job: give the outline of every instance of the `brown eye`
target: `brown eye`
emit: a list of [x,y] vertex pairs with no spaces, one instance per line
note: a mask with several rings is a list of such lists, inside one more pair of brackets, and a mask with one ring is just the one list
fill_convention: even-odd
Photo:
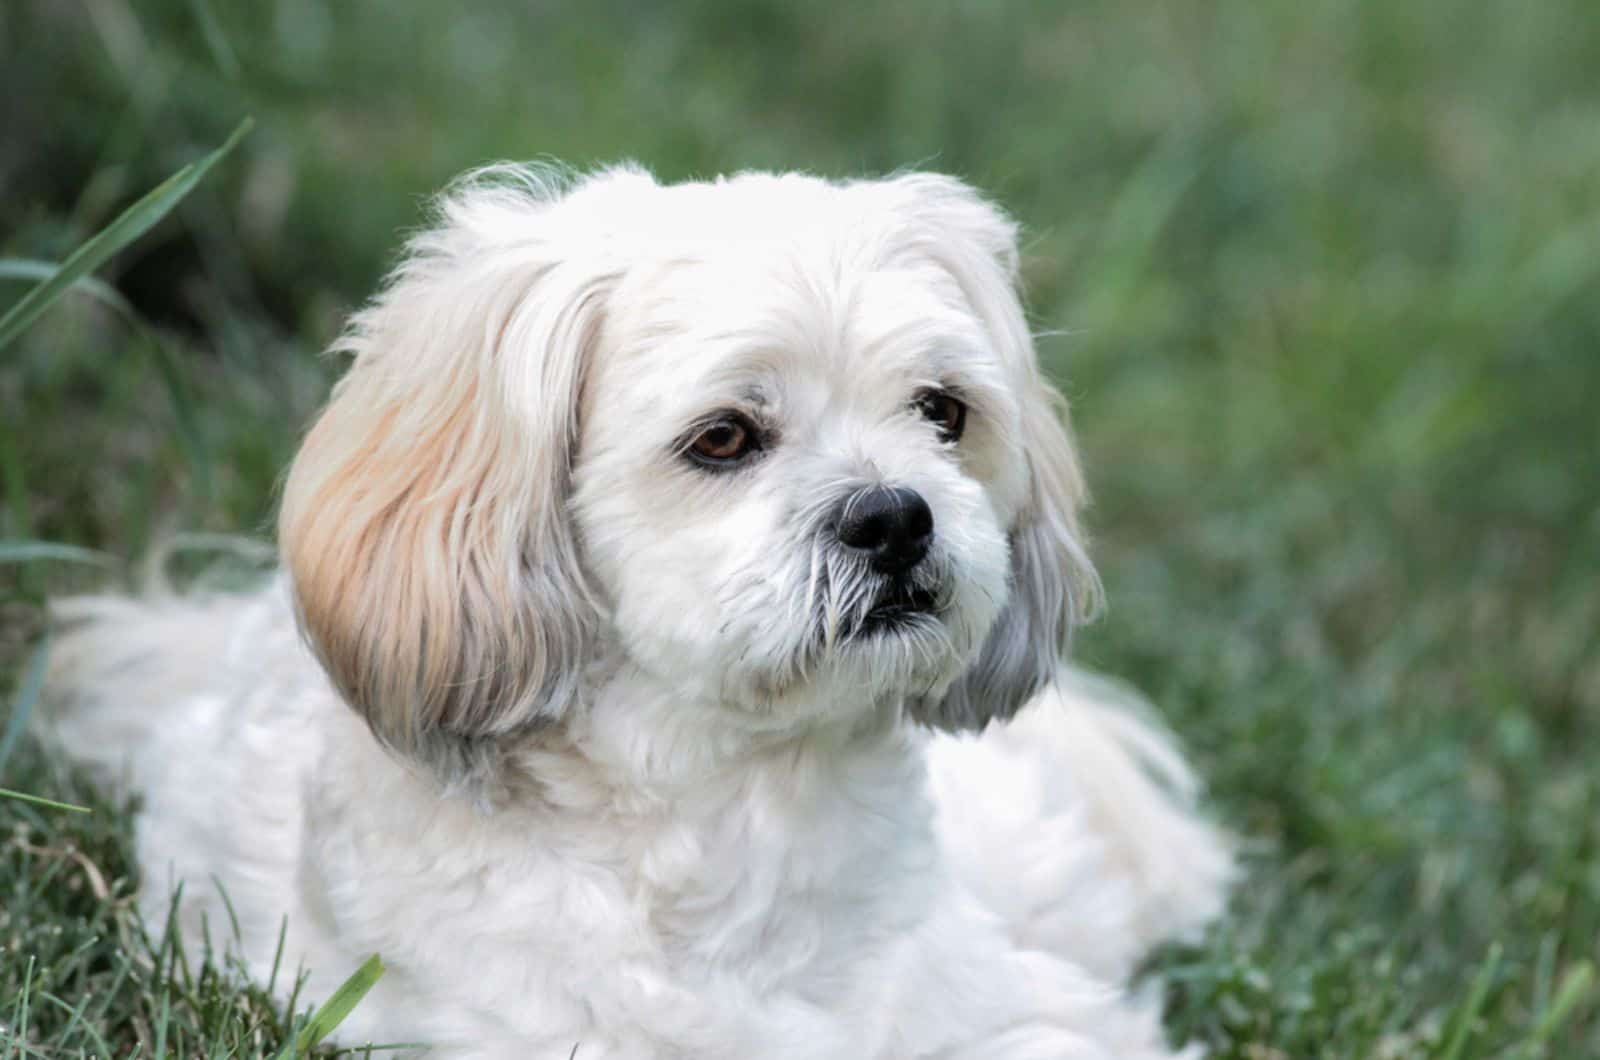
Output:
[[706,425],[693,438],[686,451],[687,455],[702,466],[718,468],[738,463],[760,448],[755,428],[740,416],[725,416]]
[[959,440],[964,430],[967,410],[966,405],[951,393],[941,390],[928,390],[920,393],[914,400],[914,404],[919,413],[939,429],[941,439],[947,443]]

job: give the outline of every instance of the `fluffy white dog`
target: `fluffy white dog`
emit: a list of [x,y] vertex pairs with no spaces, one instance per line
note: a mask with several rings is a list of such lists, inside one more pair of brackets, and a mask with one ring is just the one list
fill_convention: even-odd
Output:
[[924,173],[851,183],[765,173],[668,187],[629,167],[565,183],[526,169],[496,168],[461,183],[339,345],[354,360],[289,471],[279,527],[285,574],[256,596],[69,601],[52,677],[55,735],[69,753],[143,794],[138,840],[148,915],[161,925],[172,883],[185,882],[181,929],[218,935],[236,915],[242,956],[264,979],[286,922],[286,958],[309,969],[309,994],[323,996],[371,952],[389,971],[341,1030],[341,1040],[429,1042],[439,1056],[525,1058],[1169,1058],[1153,997],[1127,993],[1129,971],[1154,942],[1196,929],[1219,910],[1230,861],[1217,834],[1194,814],[1188,773],[1165,739],[1113,693],[1061,667],[1067,635],[1098,594],[1077,518],[1084,488],[1056,396],[1041,376],[1017,294],[1015,226],[958,180]]

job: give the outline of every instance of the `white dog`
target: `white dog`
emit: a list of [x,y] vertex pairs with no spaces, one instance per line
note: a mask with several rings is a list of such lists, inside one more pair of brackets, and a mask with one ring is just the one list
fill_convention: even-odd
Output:
[[324,996],[367,955],[380,953],[389,971],[340,1031],[341,1041],[429,1042],[437,1056],[525,1058],[1169,1058],[1153,997],[1127,993],[1132,966],[1158,940],[1194,931],[1219,910],[1230,861],[1218,835],[1194,814],[1188,772],[1158,730],[1059,661],[1069,632],[1098,595],[1078,521],[1083,485],[1056,396],[1041,375],[1017,295],[1015,226],[956,179],[922,173],[854,183],[763,173],[668,187],[629,167],[564,184],[528,169],[496,168],[461,183],[339,345],[354,360],[289,471],[279,528],[285,575],[257,596],[68,602],[52,675],[55,736],[69,753],[144,795],[137,833],[148,915],[160,926],[172,883],[185,882],[182,930],[220,935],[236,915],[241,955],[264,980],[286,921],[286,959],[310,970],[309,994]]

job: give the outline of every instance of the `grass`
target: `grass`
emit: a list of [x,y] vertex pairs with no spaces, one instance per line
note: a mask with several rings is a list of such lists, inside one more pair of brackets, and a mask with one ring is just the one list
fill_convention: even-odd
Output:
[[[919,163],[969,176],[1015,211],[1031,233],[1024,264],[1043,355],[1071,396],[1098,503],[1091,517],[1112,611],[1078,640],[1086,659],[1145,688],[1194,752],[1220,815],[1248,840],[1250,871],[1227,921],[1198,945],[1161,954],[1171,1033],[1227,1059],[1600,1057],[1595,975],[1600,904],[1600,442],[1600,25],[1586,0],[1383,3],[1319,0],[947,4],[738,1],[429,7],[400,17],[389,4],[23,1],[0,7],[0,258],[60,261],[147,189],[214,146],[248,113],[258,129],[165,220],[98,274],[136,314],[137,328],[91,295],[69,295],[0,357],[0,537],[135,557],[158,532],[261,533],[278,475],[335,369],[314,355],[379,275],[426,193],[463,168],[499,157],[641,158],[667,178],[757,165],[850,174]],[[221,958],[186,977],[166,940],[142,940],[128,904],[135,884],[127,816],[20,738],[0,765],[0,786],[94,809],[87,815],[0,800],[0,1057],[123,1055],[275,1056],[298,1032]],[[43,596],[121,579],[124,573],[40,555],[0,566],[0,679],[23,694]],[[0,312],[28,289],[0,287]],[[176,368],[163,376],[151,336]]]

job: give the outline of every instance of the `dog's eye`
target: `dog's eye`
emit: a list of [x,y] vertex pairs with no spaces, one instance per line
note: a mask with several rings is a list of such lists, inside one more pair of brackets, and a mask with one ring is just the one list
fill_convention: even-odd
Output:
[[757,429],[741,416],[726,414],[703,426],[688,445],[685,453],[695,462],[707,467],[722,468],[739,463],[761,448]]
[[938,427],[941,439],[947,443],[958,441],[964,431],[967,409],[964,403],[948,391],[938,390],[926,390],[918,394],[914,400],[913,405],[923,417]]

